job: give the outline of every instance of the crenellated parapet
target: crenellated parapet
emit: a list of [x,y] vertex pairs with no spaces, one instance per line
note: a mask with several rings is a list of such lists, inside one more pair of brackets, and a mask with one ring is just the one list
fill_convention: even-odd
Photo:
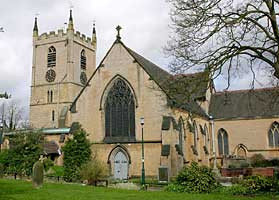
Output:
[[65,36],[68,34],[62,29],[58,29],[58,31],[57,32],[53,31],[51,31],[47,33],[43,33],[37,37],[37,40],[43,40],[53,38],[60,38]]
[[76,40],[82,43],[85,43],[89,45],[92,45],[92,40],[89,36],[88,38],[85,34],[82,34],[78,31],[76,31],[74,35],[74,40]]
[[33,31],[33,41],[35,46],[40,45],[44,45],[42,44],[57,42],[66,41],[67,44],[69,40],[71,40],[85,46],[91,49],[96,49],[96,45],[97,41],[96,35],[95,22],[93,25],[92,37],[87,37],[86,35],[74,30],[74,26],[72,14],[72,10],[70,10],[70,15],[68,23],[68,26],[66,30],[62,29],[58,29],[57,31],[52,31],[45,33],[39,34],[38,24],[37,22],[37,18],[35,18],[35,21]]

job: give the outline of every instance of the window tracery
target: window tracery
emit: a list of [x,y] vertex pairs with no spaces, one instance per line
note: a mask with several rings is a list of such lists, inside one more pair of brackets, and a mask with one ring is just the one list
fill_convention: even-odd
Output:
[[114,142],[133,139],[135,138],[135,106],[134,97],[128,85],[121,79],[117,79],[114,83],[107,95],[105,106],[105,136],[107,140],[111,140],[111,142]]

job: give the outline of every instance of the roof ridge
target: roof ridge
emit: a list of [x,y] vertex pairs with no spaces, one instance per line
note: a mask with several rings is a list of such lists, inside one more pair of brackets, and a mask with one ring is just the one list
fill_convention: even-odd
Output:
[[229,91],[219,91],[213,94],[214,95],[220,95],[228,93],[237,93],[252,92],[266,91],[275,90],[279,90],[279,86],[274,86],[276,87],[268,87],[262,88],[246,89],[233,90]]
[[174,77],[179,76],[187,76],[187,77],[189,76],[193,76],[205,73],[205,71],[199,71],[201,72],[187,73],[188,74],[182,73],[173,75]]

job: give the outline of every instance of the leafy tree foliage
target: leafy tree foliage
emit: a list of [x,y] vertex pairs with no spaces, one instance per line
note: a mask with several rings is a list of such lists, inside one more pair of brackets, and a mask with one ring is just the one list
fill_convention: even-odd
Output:
[[268,67],[277,79],[279,79],[279,53],[278,49],[279,43],[279,17],[279,0],[178,0],[168,0],[172,6],[171,16],[173,35],[166,49],[170,56],[174,56],[174,61],[171,69],[175,72],[181,72],[195,66],[206,67],[207,71],[216,72],[215,75],[219,75],[225,66],[229,78],[233,69],[245,68],[252,71],[254,76],[255,66],[262,66]]
[[7,173],[30,176],[32,173],[32,168],[34,163],[39,159],[40,155],[42,155],[43,151],[43,144],[44,138],[42,134],[37,132],[30,132],[28,133],[18,133],[12,136],[10,136],[9,141],[10,148],[9,149],[2,152],[0,157],[0,161],[4,166],[6,174]]
[[66,141],[64,148],[63,146],[64,158],[64,179],[67,181],[75,181],[80,179],[79,170],[82,165],[83,164],[89,161],[91,156],[91,151],[90,147],[91,145],[89,141],[86,137],[87,136],[86,131],[82,129],[80,125],[79,125],[78,129],[73,133],[73,138]]

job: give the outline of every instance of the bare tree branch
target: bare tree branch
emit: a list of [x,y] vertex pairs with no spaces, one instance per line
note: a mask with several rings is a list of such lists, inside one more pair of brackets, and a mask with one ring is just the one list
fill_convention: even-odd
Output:
[[[255,72],[253,68],[258,61],[265,63],[267,68],[272,68],[275,77],[279,79],[279,30],[278,26],[279,4],[279,0],[245,0],[241,1],[235,0],[168,0],[172,6],[171,17],[172,23],[171,27],[174,33],[171,38],[166,48],[167,53],[174,58],[171,67],[173,73],[181,72],[193,67],[203,67],[218,75],[224,66],[228,67],[229,71],[247,67],[251,70],[255,80]],[[247,61],[248,65],[243,65],[239,60],[243,59]]]

